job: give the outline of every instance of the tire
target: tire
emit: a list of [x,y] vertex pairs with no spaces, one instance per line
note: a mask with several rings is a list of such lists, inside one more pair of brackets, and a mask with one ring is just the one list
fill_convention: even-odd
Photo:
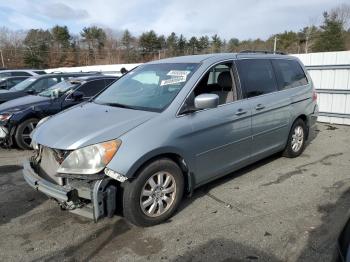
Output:
[[14,138],[15,138],[15,141],[18,147],[25,150],[29,149],[33,149],[30,146],[31,140],[29,136],[32,131],[33,131],[39,120],[35,118],[30,118],[32,119],[28,119],[23,122],[19,124],[16,130]]
[[298,118],[293,124],[289,134],[287,144],[285,150],[284,148],[283,156],[290,158],[294,158],[299,156],[303,151],[305,149],[305,145],[307,134],[307,128],[305,123],[302,119]]
[[[162,158],[154,161],[143,167],[134,180],[124,182],[123,201],[123,213],[126,219],[137,226],[150,226],[158,224],[166,220],[171,217],[178,207],[182,199],[184,188],[184,179],[182,171],[176,163],[171,160],[166,158]],[[145,208],[141,207],[144,202]],[[154,183],[151,182],[152,179]]]

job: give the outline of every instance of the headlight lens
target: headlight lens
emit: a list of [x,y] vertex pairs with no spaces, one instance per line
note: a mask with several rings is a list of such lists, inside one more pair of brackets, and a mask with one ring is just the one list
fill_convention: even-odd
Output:
[[12,114],[6,113],[2,113],[4,114],[0,114],[0,121],[3,121],[4,122],[9,120],[12,116]]
[[58,169],[57,173],[85,174],[93,174],[97,173],[103,169],[111,160],[119,148],[121,144],[121,140],[113,140],[110,141],[85,147],[80,149],[75,150],[69,154]]

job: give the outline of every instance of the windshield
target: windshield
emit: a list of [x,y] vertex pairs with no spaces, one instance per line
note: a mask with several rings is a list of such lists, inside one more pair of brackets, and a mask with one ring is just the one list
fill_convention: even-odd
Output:
[[148,64],[140,66],[135,70],[130,72],[115,82],[97,97],[95,98],[94,102],[114,106],[136,109],[155,111],[159,112],[163,110],[170,104],[192,75],[197,68],[199,64],[189,63],[162,63],[160,64]]
[[70,90],[71,90],[79,85],[81,83],[76,82],[72,82],[68,80],[67,81],[63,81],[59,83],[40,93],[37,95],[41,96],[55,98],[61,97],[64,94]]
[[10,89],[10,91],[20,91],[24,90],[36,80],[36,78],[32,77],[34,78],[29,78],[21,82]]

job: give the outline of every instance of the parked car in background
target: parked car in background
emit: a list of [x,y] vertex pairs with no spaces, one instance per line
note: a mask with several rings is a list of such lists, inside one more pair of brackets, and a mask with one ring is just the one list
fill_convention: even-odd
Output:
[[57,74],[50,74],[33,76],[21,82],[8,90],[0,90],[0,104],[13,99],[32,94],[37,94],[62,81],[74,77],[89,75],[95,74],[87,73],[59,73]]
[[33,76],[46,74],[47,73],[43,70],[39,70],[33,69],[29,70],[25,69],[19,69],[15,70],[2,70],[0,73],[0,78],[4,77],[15,76]]
[[36,155],[24,163],[24,178],[30,186],[57,200],[61,207],[96,220],[105,216],[111,216],[115,213],[118,194],[125,218],[136,225],[147,226],[157,224],[169,218],[179,205],[184,193],[191,193],[195,188],[275,153],[282,152],[287,157],[297,157],[303,152],[309,131],[316,122],[318,110],[315,91],[310,77],[298,58],[282,55],[244,53],[240,54],[215,54],[170,58],[144,64],[126,74],[90,101],[58,114],[39,124],[32,134],[32,142]]
[[117,79],[117,77],[100,75],[94,75],[92,76],[79,77],[63,81],[36,95],[30,95],[12,100],[4,103],[0,105],[0,143],[7,147],[12,146],[14,143],[22,149],[30,149],[31,139],[30,134],[33,130],[39,121],[45,117],[50,116],[70,107],[80,103],[89,99],[97,94]]
[[21,82],[30,77],[28,76],[17,76],[13,77],[6,77],[0,78],[0,90],[7,90],[11,88]]

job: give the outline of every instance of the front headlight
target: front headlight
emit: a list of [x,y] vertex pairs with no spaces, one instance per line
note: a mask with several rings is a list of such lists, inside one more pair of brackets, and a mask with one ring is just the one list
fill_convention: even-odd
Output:
[[119,148],[121,144],[121,140],[113,140],[110,141],[85,147],[80,149],[75,150],[69,154],[59,167],[57,173],[83,174],[95,174],[101,171],[111,160]]
[[2,113],[4,114],[0,114],[0,121],[6,122],[7,121],[12,117],[12,114],[8,113]]

